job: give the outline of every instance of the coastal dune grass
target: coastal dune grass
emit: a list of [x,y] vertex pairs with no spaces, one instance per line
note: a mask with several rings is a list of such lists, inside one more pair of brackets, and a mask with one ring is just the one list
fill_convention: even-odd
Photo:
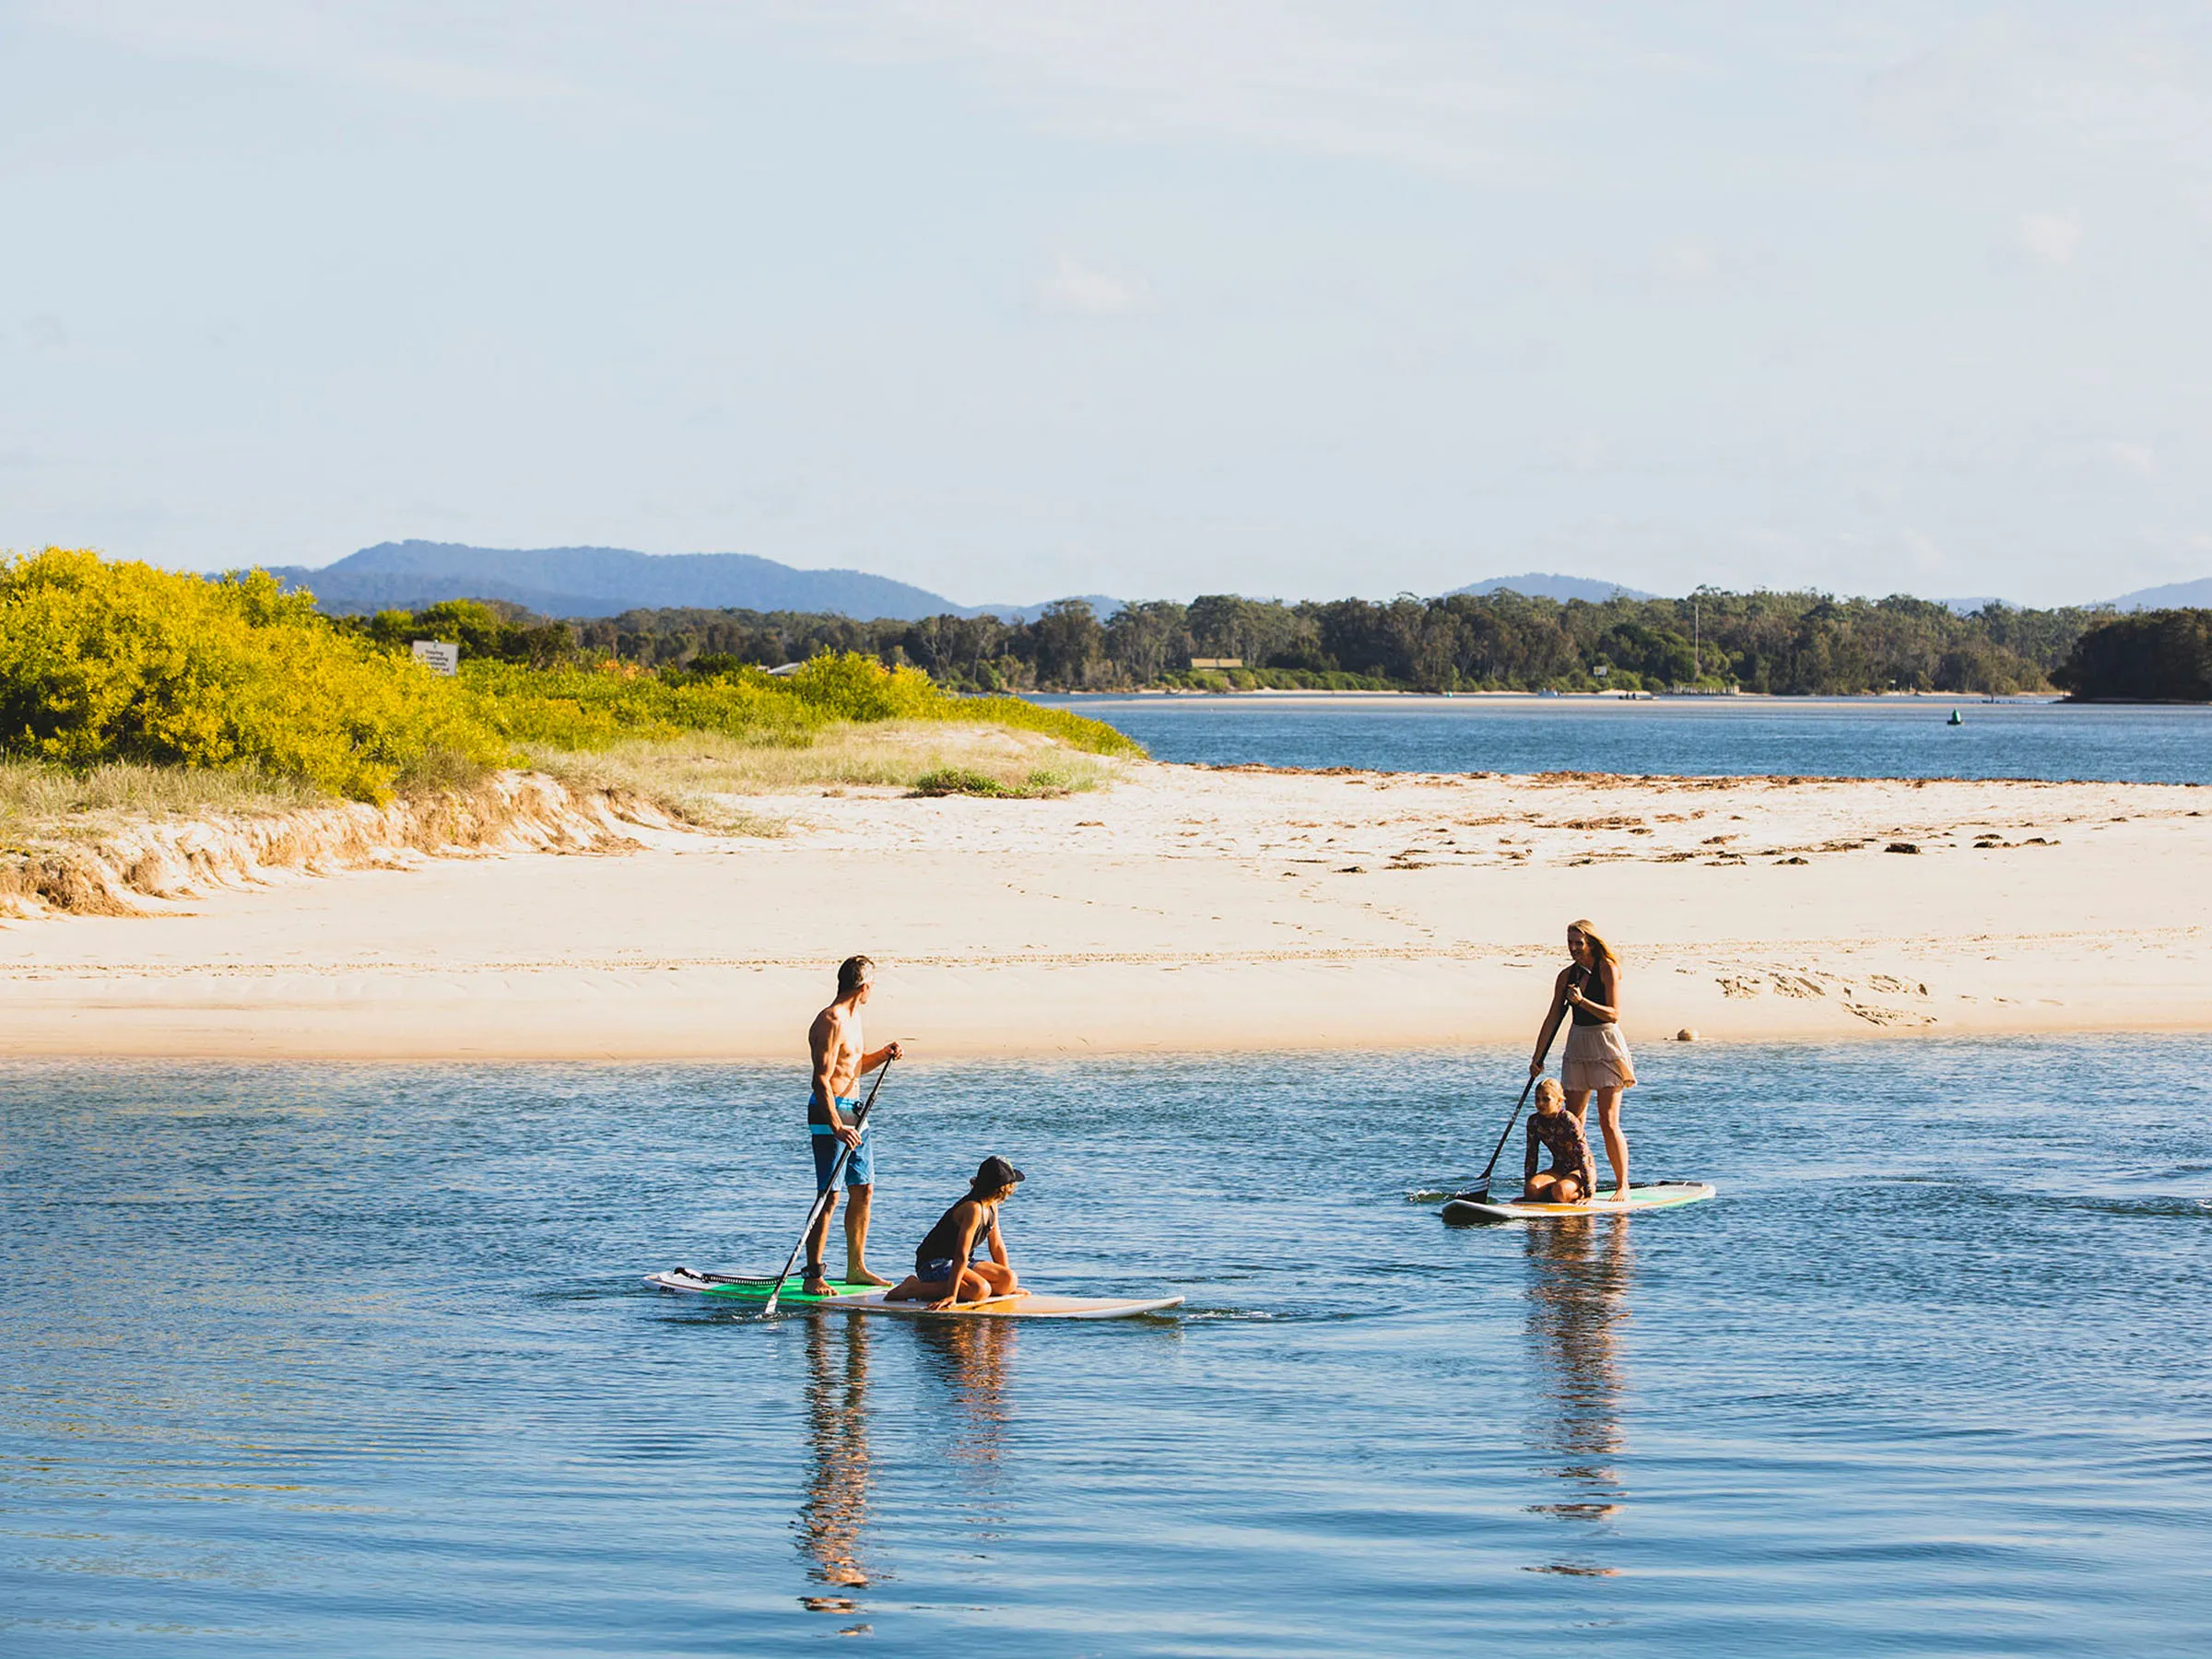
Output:
[[[1020,796],[1083,792],[1110,783],[1119,768],[1113,758],[1072,749],[1044,733],[982,724],[911,719],[865,724],[838,721],[817,730],[805,747],[755,741],[712,732],[692,732],[673,737],[631,739],[587,753],[525,745],[529,764],[573,787],[629,790],[688,819],[748,833],[775,833],[781,824],[736,800],[844,788]],[[938,788],[949,775],[973,780],[975,788]]]
[[336,795],[370,802],[473,789],[496,769],[537,765],[568,782],[629,789],[694,821],[759,829],[759,817],[712,799],[823,786],[917,787],[930,773],[963,769],[1004,794],[1060,793],[1105,782],[1114,759],[1144,751],[1104,723],[1006,698],[948,695],[920,671],[850,653],[822,654],[786,675],[740,665],[724,672],[651,671],[617,660],[553,665],[477,659],[453,678],[432,674],[393,641],[338,628],[260,571],[209,581],[79,550],[50,549],[0,562],[0,806],[13,826],[180,811],[276,810]]
[[65,837],[94,837],[121,823],[173,818],[276,816],[329,799],[324,793],[299,778],[271,777],[253,768],[191,768],[112,761],[81,770],[46,761],[0,757],[0,840],[11,844]]

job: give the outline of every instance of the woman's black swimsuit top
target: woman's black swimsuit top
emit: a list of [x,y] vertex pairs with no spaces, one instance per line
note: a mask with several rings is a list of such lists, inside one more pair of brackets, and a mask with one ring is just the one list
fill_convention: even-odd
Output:
[[[1596,1026],[1614,1022],[1601,1018],[1578,1004],[1571,1008],[1573,1023],[1579,1026]],[[1592,989],[1600,987],[1595,970],[1578,970],[1580,977],[1574,983],[1586,996]]]
[[[960,1204],[971,1202],[971,1194],[958,1201],[947,1210],[918,1247],[915,1253],[917,1263],[954,1258],[958,1254],[961,1230],[954,1216]],[[974,1247],[985,1244],[994,1218],[993,1206],[978,1203],[982,1217],[971,1247],[971,1256]]]

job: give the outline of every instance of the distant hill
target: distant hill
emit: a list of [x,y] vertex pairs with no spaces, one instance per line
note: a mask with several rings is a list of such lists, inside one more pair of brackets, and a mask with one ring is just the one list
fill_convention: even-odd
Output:
[[417,608],[449,598],[501,599],[555,618],[600,618],[639,608],[691,607],[838,613],[860,619],[981,614],[909,583],[849,570],[804,570],[746,554],[650,555],[629,549],[577,547],[537,549],[497,549],[418,540],[372,546],[322,568],[278,567],[271,572],[288,584],[313,591],[321,608],[335,614]]
[[[1035,622],[1051,605],[1060,600],[1026,606],[987,605],[960,612],[965,615],[990,615],[1008,623],[1026,624]],[[1069,595],[1087,603],[1100,621],[1105,621],[1125,606],[1125,601],[1104,594]]]
[[1546,597],[1563,602],[1571,598],[1597,604],[1619,595],[1637,600],[1653,598],[1655,594],[1611,582],[1558,573],[1529,572],[1521,575],[1488,578],[1451,591],[1451,594],[1480,595],[1500,591],[1509,591],[1534,597]]
[[2112,607],[2122,612],[2132,612],[2143,610],[2212,606],[2212,577],[2138,590],[2110,601]]

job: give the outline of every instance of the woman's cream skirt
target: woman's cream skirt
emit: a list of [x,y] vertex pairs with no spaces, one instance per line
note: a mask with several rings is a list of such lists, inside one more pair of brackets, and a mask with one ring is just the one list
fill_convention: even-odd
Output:
[[1630,1051],[1617,1022],[1594,1025],[1575,1024],[1571,1027],[1561,1069],[1561,1087],[1569,1091],[1631,1088],[1636,1082]]

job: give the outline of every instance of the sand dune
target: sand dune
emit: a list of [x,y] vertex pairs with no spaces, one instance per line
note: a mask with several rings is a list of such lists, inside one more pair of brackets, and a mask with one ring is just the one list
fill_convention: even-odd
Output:
[[0,934],[8,994],[0,1053],[300,1057],[703,1057],[794,1054],[839,957],[865,949],[884,966],[874,1025],[935,1053],[1450,1044],[1529,1037],[1570,918],[1589,915],[1612,935],[1628,963],[1627,1032],[1645,1044],[1694,1026],[1709,1040],[2204,1028],[2212,1000],[2212,845],[2205,789],[2141,785],[1298,773],[1136,764],[1111,789],[1053,801],[923,800],[869,792],[747,799],[791,820],[776,841],[630,828],[627,853],[475,854],[180,895],[151,917],[64,917],[9,923]]

